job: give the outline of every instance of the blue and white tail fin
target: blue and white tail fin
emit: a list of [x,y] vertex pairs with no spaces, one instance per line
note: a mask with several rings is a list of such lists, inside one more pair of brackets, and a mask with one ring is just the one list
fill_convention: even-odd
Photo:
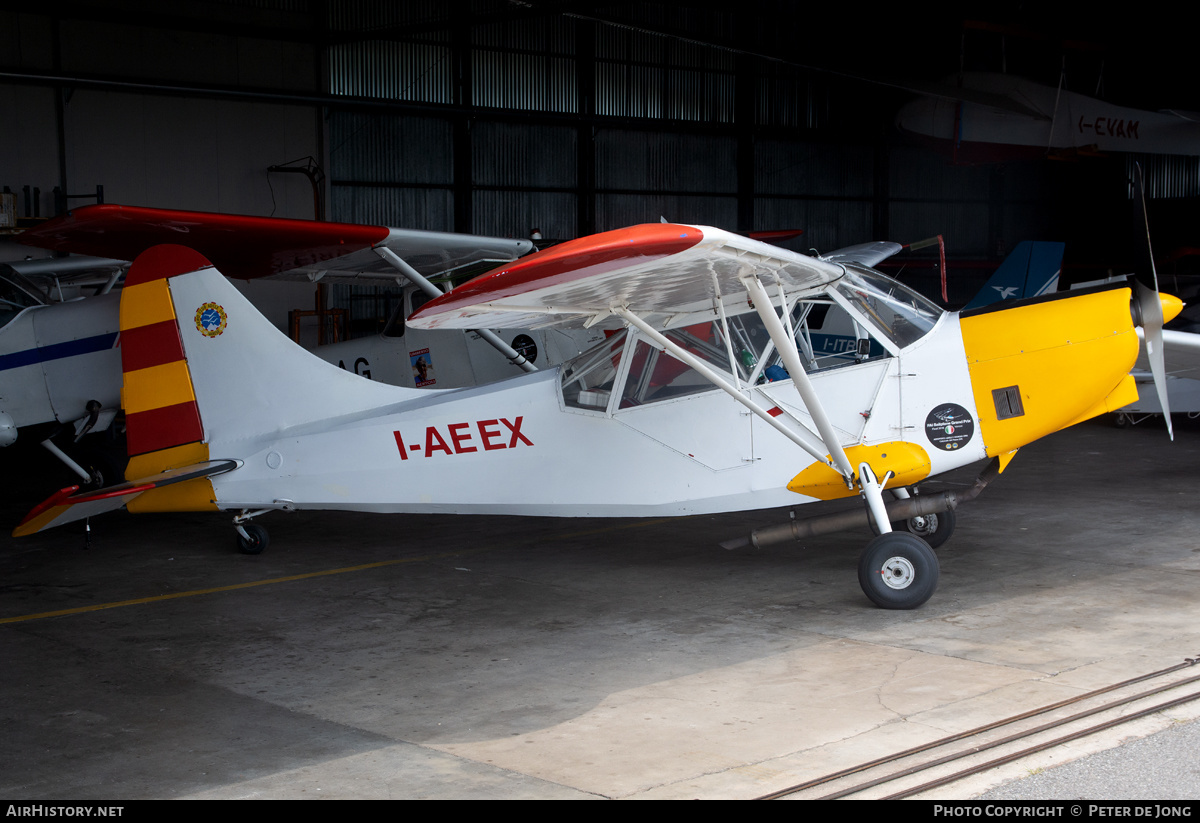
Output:
[[964,308],[969,309],[979,308],[1004,300],[1041,296],[1057,291],[1065,247],[1065,243],[1044,241],[1022,241],[1004,261],[985,285]]

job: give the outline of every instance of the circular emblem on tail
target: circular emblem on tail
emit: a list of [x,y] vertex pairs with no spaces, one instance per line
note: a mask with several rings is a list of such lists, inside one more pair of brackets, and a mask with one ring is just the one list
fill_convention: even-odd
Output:
[[201,304],[195,314],[195,326],[204,335],[211,338],[218,336],[227,328],[227,314],[221,306],[212,302]]

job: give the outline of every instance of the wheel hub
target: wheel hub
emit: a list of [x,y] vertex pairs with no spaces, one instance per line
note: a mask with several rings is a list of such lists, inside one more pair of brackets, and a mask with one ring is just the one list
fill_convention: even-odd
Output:
[[936,532],[939,524],[938,516],[934,514],[920,516],[914,517],[909,520],[909,525],[911,533],[924,537]]
[[915,570],[913,564],[906,558],[899,556],[892,556],[885,561],[880,571],[883,581],[891,589],[904,589],[911,585],[915,578]]

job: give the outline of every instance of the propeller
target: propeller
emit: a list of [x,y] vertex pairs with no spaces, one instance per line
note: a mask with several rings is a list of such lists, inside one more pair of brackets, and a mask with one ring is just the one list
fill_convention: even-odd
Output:
[[[1148,214],[1146,209],[1144,176],[1140,163],[1134,163],[1146,232],[1146,236],[1154,285],[1153,291],[1138,281],[1135,296],[1135,303],[1139,321],[1142,326],[1146,351],[1159,401],[1171,440],[1173,441],[1173,433],[1166,380],[1162,330],[1164,322],[1163,299],[1160,295],[1149,230]],[[1173,306],[1173,317],[1183,305]],[[1168,295],[1167,299],[1180,303],[1178,299]]]
[[1171,440],[1173,441],[1173,434],[1166,382],[1162,329],[1164,322],[1163,306],[1158,291],[1138,282],[1134,298],[1143,331],[1144,341],[1156,391]]

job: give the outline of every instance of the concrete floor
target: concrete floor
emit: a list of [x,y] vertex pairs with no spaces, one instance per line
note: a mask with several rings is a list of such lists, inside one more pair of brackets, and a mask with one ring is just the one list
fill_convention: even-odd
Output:
[[[858,587],[855,562],[868,535],[851,533],[758,550],[724,552],[717,542],[781,520],[781,512],[639,521],[305,514],[267,516],[273,545],[258,558],[237,555],[227,515],[109,515],[94,521],[90,551],[77,528],[22,539],[0,538],[0,618],[26,618],[0,623],[1,796],[11,799],[278,798],[750,798],[865,760],[1179,662],[1200,652],[1200,511],[1194,491],[1200,426],[1184,424],[1173,445],[1156,424],[1124,431],[1093,422],[1028,447],[979,501],[960,509],[957,535],[940,552],[942,583],[931,601],[913,613],[872,608]],[[942,792],[942,797],[967,797],[1029,769],[1018,765]],[[45,488],[11,489],[1,513],[12,524]],[[1123,733],[1045,756],[1052,763],[1118,740]],[[1184,708],[1135,728],[1141,734],[1200,712]],[[975,471],[949,478],[966,484]]]

